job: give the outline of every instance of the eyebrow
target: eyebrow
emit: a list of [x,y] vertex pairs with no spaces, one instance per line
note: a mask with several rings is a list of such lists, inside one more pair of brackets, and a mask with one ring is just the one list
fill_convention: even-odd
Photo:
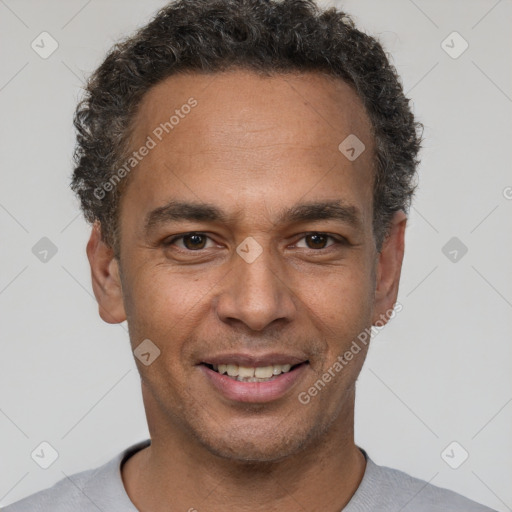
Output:
[[167,222],[187,220],[192,221],[227,222],[227,217],[220,209],[213,205],[208,204],[178,201],[171,201],[163,206],[153,210],[146,216],[145,227],[146,232],[150,231],[158,225],[163,224]]
[[[347,204],[340,200],[328,200],[326,201],[317,201],[298,204],[281,212],[277,219],[276,224],[297,223],[321,220],[337,220],[348,224],[355,228],[360,228],[362,223],[359,210],[355,205]],[[219,222],[225,224],[229,223],[229,216],[213,204],[173,200],[168,203],[149,212],[145,221],[145,231],[149,232],[157,226],[168,222],[179,221]]]
[[343,201],[330,200],[328,201],[321,201],[298,204],[283,212],[278,219],[279,223],[296,223],[321,220],[337,220],[348,224],[356,228],[360,227],[362,223],[359,210],[356,206],[344,203]]

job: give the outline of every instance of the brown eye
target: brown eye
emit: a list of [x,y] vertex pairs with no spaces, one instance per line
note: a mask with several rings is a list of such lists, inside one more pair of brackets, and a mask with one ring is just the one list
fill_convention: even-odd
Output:
[[206,249],[210,248],[215,245],[212,240],[206,235],[202,233],[192,232],[180,235],[179,235],[165,241],[164,241],[163,245],[166,247],[175,246],[180,250],[185,251],[198,251],[202,249]]
[[305,236],[306,242],[308,247],[312,249],[322,249],[326,247],[327,240],[331,237],[328,236],[323,234],[314,233],[316,234],[310,234]]
[[335,245],[342,246],[346,245],[347,241],[342,237],[338,235],[332,235],[322,232],[311,232],[303,234],[302,238],[295,244],[295,247],[303,249],[310,249],[320,251],[325,249],[326,250]]
[[199,234],[189,234],[182,237],[183,241],[183,245],[190,250],[195,250],[202,249],[206,246],[207,237],[203,235]]

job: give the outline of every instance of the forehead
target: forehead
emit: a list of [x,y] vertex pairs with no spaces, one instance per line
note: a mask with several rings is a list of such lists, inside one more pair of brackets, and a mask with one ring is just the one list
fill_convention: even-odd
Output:
[[[263,197],[268,203],[287,201],[283,195],[298,199],[310,189],[310,200],[317,193],[326,196],[337,186],[351,202],[371,202],[374,145],[370,122],[360,99],[347,83],[317,73],[279,74],[270,77],[260,76],[250,71],[234,70],[215,74],[188,73],[171,76],[150,89],[142,99],[133,125],[131,147],[135,150],[144,146],[152,147],[132,171],[129,185],[122,198],[122,204],[133,200],[150,208],[181,196],[207,202],[215,195],[219,202],[236,202],[233,207],[247,204],[248,198]],[[355,161],[351,161],[338,149],[341,142],[354,135],[364,144],[365,150]]]
[[[257,131],[263,142],[265,133],[270,141],[278,129],[281,142],[295,142],[298,128],[304,128],[300,143],[312,142],[318,146],[318,135],[327,136],[328,132],[336,138],[348,131],[366,137],[370,124],[361,100],[350,86],[343,81],[319,73],[281,74],[262,76],[248,70],[232,70],[225,72],[211,74],[187,73],[174,75],[153,86],[143,97],[134,120],[134,137],[139,139],[153,132],[160,122],[169,121],[171,116],[192,98],[197,101],[199,107],[193,114],[194,129],[199,135],[208,135],[207,141],[223,144],[232,142],[225,139],[226,129],[241,142],[246,139],[247,131]],[[172,123],[172,136],[178,137],[187,127],[179,129],[175,119]],[[298,125],[290,126],[289,121],[292,116]],[[330,142],[326,136],[325,145]]]

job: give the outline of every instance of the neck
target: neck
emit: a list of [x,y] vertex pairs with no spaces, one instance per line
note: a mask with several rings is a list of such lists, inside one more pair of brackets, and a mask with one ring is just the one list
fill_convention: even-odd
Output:
[[217,456],[178,428],[171,428],[166,422],[150,421],[151,445],[137,453],[127,460],[122,469],[122,476],[127,493],[139,511],[169,511],[169,503],[175,510],[220,512],[228,509],[240,511],[269,511],[290,512],[303,509],[312,512],[339,512],[349,501],[356,490],[363,476],[366,464],[363,453],[354,445],[353,432],[353,401],[346,411],[341,411],[339,417],[319,439],[311,442],[298,453],[277,461],[261,462],[232,460]]

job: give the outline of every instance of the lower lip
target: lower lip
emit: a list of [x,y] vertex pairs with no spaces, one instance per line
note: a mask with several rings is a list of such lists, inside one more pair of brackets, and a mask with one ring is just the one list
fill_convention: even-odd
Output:
[[289,372],[283,373],[275,377],[271,380],[262,382],[243,382],[232,379],[226,375],[222,375],[203,364],[199,365],[200,369],[218,391],[222,393],[227,399],[234,401],[250,403],[262,403],[276,400],[284,396],[293,387],[303,374],[308,364],[302,363]]

